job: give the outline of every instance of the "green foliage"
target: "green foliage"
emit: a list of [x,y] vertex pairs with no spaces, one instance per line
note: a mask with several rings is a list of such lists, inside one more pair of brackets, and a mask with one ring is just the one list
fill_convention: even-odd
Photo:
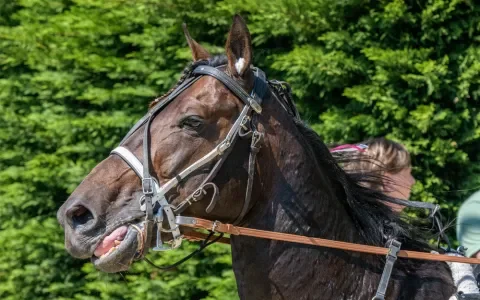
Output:
[[[480,111],[480,50],[479,41],[480,7],[471,1],[444,1],[286,0],[270,2],[251,0],[136,0],[0,0],[0,251],[0,299],[237,299],[228,246],[214,246],[173,272],[158,272],[141,262],[127,273],[119,275],[102,274],[94,270],[90,263],[73,259],[64,251],[62,231],[55,221],[55,212],[76,186],[95,164],[105,157],[137,119],[145,112],[148,103],[173,85],[190,56],[180,25],[186,21],[193,36],[213,53],[221,53],[233,12],[240,12],[248,21],[255,49],[255,64],[265,69],[271,78],[284,79],[292,84],[302,114],[327,143],[356,142],[368,137],[384,135],[405,144],[414,156],[416,182],[413,199],[439,203],[453,213],[468,192],[456,192],[480,186]],[[179,251],[155,256],[155,262],[166,265],[195,248],[188,244]]]

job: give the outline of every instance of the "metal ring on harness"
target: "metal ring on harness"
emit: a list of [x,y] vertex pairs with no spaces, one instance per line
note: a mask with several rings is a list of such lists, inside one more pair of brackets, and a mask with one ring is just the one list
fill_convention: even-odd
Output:
[[130,226],[136,230],[138,232],[139,236],[137,234],[137,242],[139,242],[139,244],[137,247],[137,253],[135,254],[135,258],[139,258],[142,256],[144,248],[144,243],[145,243],[144,239],[144,235],[143,230],[141,230],[138,226],[134,224],[130,224]]

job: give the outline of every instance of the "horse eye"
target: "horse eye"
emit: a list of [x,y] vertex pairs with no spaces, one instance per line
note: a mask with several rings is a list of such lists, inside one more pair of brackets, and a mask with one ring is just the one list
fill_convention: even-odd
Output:
[[189,129],[196,130],[200,129],[204,124],[204,120],[199,116],[194,115],[192,116],[188,116],[184,118],[180,121],[180,127]]

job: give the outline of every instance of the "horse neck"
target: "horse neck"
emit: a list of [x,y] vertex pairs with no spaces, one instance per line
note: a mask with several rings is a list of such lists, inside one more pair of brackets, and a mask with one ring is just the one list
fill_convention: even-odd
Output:
[[266,138],[266,146],[259,161],[258,175],[263,185],[261,201],[264,205],[257,206],[258,210],[248,224],[252,227],[304,235],[308,235],[353,242],[364,242],[358,233],[347,211],[346,202],[339,199],[344,196],[343,188],[339,182],[333,179],[330,174],[332,170],[318,159],[306,137],[302,135],[292,119],[288,117],[280,121],[275,118],[270,118],[270,130],[265,130]]
[[[268,129],[264,129],[266,136],[266,144],[259,159],[259,167],[257,175],[261,180],[263,193],[261,199],[263,205],[256,205],[257,211],[252,213],[248,226],[252,228],[353,242],[362,242],[361,238],[337,194],[341,192],[341,186],[329,177],[326,170],[322,168],[308,143],[291,120],[281,120],[273,115],[263,117],[270,120]],[[332,283],[332,274],[327,271],[330,264],[336,264],[335,269],[339,268],[338,256],[332,260],[332,251],[294,244],[239,237],[232,237],[233,264],[241,297],[245,299],[272,299],[279,290],[287,291],[292,284],[306,286],[302,288],[296,287],[291,296],[297,293],[308,295],[316,294],[321,290],[317,285],[315,293],[311,291],[312,278],[305,280],[305,276],[315,276],[317,283],[323,282],[336,290],[341,288],[342,280]],[[316,276],[321,272],[323,276]]]
[[[261,183],[261,192],[249,216],[248,227],[278,232],[284,232],[363,244],[365,241],[351,219],[345,200],[344,187],[332,177],[339,175],[326,160],[318,161],[314,149],[290,118],[281,118],[286,114],[282,111],[272,109],[262,114],[263,121],[268,123],[268,127],[258,126],[265,134],[265,145],[258,160],[257,177]],[[381,258],[366,254],[352,253],[331,249],[238,236],[231,236],[233,265],[240,297],[246,299],[371,299],[377,289],[384,263]],[[386,299],[395,299],[399,298],[417,300],[449,299],[455,290],[450,273],[445,263],[399,261],[394,269]],[[324,155],[328,155],[328,151],[325,147]]]

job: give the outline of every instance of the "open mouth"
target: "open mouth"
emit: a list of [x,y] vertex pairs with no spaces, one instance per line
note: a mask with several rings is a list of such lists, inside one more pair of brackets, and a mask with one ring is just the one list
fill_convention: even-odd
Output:
[[91,259],[96,268],[104,272],[114,273],[127,270],[130,266],[135,256],[137,249],[140,244],[138,242],[138,231],[131,226],[124,225],[117,228],[111,233],[103,238],[94,251],[94,254]]

